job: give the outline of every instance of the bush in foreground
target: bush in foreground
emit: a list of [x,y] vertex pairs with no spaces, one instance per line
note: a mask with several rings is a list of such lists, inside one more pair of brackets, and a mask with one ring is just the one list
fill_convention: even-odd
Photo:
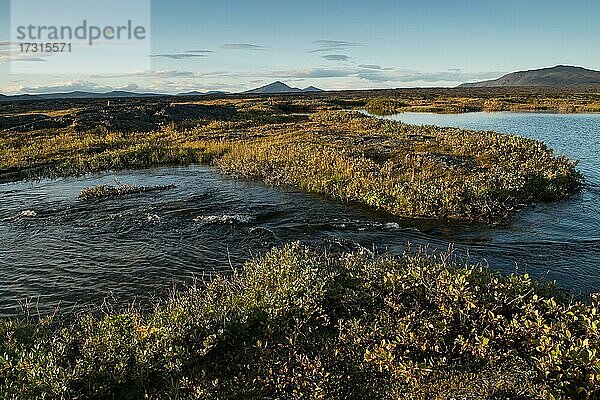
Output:
[[600,320],[597,296],[588,304],[569,300],[549,287],[538,285],[526,276],[503,277],[479,267],[462,267],[446,259],[419,254],[393,258],[351,254],[333,258],[295,244],[273,250],[229,278],[218,277],[204,289],[196,288],[175,296],[146,317],[133,311],[124,314],[81,318],[76,324],[58,327],[46,320],[34,325],[18,321],[0,322],[0,398],[311,398],[426,399],[435,398],[592,398],[599,393],[600,361],[598,353]]

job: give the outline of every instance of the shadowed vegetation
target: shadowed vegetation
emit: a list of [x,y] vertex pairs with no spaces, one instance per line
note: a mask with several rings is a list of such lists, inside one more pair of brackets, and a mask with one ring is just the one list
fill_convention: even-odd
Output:
[[70,326],[47,319],[35,324],[16,320],[0,322],[0,396],[4,398],[129,398],[215,398],[416,399],[591,398],[599,393],[600,359],[598,354],[600,321],[598,296],[589,305],[570,300],[550,287],[537,285],[526,276],[501,276],[479,267],[456,265],[449,256],[408,255],[401,257],[376,257],[353,253],[332,258],[295,244],[276,250],[246,265],[243,271],[234,273],[232,278],[217,277],[205,288],[193,288],[177,295],[145,316],[133,310],[122,314],[83,317]]

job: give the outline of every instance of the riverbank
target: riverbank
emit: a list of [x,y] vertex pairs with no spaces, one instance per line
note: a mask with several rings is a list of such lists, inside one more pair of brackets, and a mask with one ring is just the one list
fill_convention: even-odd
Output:
[[257,101],[229,106],[185,105],[169,105],[171,114],[194,113],[202,118],[170,123],[152,131],[112,131],[102,126],[81,130],[72,128],[26,130],[17,134],[4,132],[0,137],[0,179],[5,181],[31,177],[76,175],[88,172],[167,165],[214,164],[226,173],[247,179],[260,180],[269,185],[289,186],[347,201],[356,201],[403,217],[492,223],[505,220],[514,212],[533,202],[557,200],[578,192],[584,179],[576,170],[576,163],[555,155],[541,142],[490,132],[415,126],[368,117],[359,113],[340,111],[319,111],[312,114],[297,114],[301,106],[269,101]]
[[333,258],[293,243],[252,261],[230,278],[217,277],[204,288],[193,288],[175,295],[146,316],[133,310],[120,314],[84,317],[70,326],[48,318],[38,322],[0,320],[0,391],[5,398],[231,398],[281,398],[307,396],[313,398],[545,398],[590,398],[598,394],[600,327],[597,296],[588,305],[574,300],[548,286],[539,285],[525,276],[502,276],[479,267],[454,263],[451,256],[416,254],[397,257],[382,257],[356,253]]

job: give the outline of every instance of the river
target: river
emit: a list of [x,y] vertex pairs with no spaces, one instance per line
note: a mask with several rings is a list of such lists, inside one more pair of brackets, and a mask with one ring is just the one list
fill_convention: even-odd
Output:
[[[587,178],[583,193],[570,199],[550,204],[538,204],[518,214],[507,225],[490,227],[430,222],[402,219],[355,204],[343,204],[320,196],[287,189],[270,188],[258,183],[233,180],[208,167],[198,166],[101,173],[82,177],[0,184],[0,317],[17,315],[25,304],[31,311],[46,315],[60,305],[62,310],[79,310],[88,306],[138,304],[145,307],[155,298],[164,298],[173,287],[188,284],[195,279],[205,280],[217,272],[228,272],[271,247],[292,241],[298,241],[334,252],[362,247],[380,252],[399,253],[410,247],[426,246],[443,252],[452,247],[457,258],[475,262],[483,262],[504,273],[526,272],[538,279],[557,282],[559,286],[581,294],[600,290],[600,161],[596,154],[600,147],[600,115],[578,115],[495,113],[448,115],[406,113],[388,117],[410,123],[455,126],[473,129],[489,129],[541,139],[562,154],[580,160],[580,169]],[[167,190],[137,194],[101,201],[84,201],[77,198],[79,191],[85,187],[116,182],[137,185],[177,185]]]

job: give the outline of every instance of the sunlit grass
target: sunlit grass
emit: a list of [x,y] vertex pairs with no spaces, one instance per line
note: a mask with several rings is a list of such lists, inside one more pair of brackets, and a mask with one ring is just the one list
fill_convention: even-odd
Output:
[[599,112],[599,101],[594,101],[587,97],[551,97],[527,96],[507,96],[484,98],[453,97],[441,96],[436,98],[415,98],[389,97],[375,98],[366,102],[364,108],[371,113],[377,115],[387,115],[404,112],[462,113],[483,111],[488,112],[511,111],[515,112],[524,111],[538,111],[564,113],[580,113]]
[[290,116],[270,109],[262,115],[253,104],[249,109],[242,109],[236,118],[229,121],[204,121],[184,131],[170,125],[152,133],[127,133],[98,131],[74,132],[69,129],[5,134],[1,135],[0,169],[22,171],[21,175],[70,175],[93,171],[142,168],[160,165],[215,164],[227,173],[277,186],[293,186],[307,191],[324,194],[346,201],[357,201],[401,216],[421,218],[452,219],[491,222],[507,218],[514,211],[534,201],[556,200],[578,191],[582,180],[573,162],[556,156],[540,142],[492,132],[477,132],[451,128],[421,127],[367,117],[358,113],[323,111],[307,116]]
[[171,189],[177,186],[172,184],[168,185],[157,185],[145,186],[133,185],[119,184],[115,186],[107,185],[99,185],[82,189],[78,195],[78,198],[84,200],[99,200],[123,196],[133,194],[143,193],[166,190]]

